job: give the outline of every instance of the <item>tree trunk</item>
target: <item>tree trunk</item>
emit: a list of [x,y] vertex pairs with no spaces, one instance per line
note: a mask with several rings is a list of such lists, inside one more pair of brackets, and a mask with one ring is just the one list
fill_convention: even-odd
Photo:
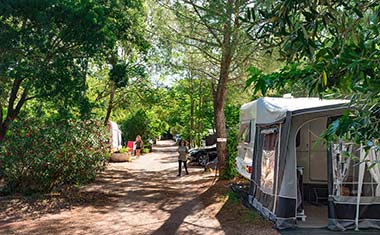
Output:
[[1,142],[5,140],[5,137],[10,125],[15,117],[13,114],[12,116],[13,112],[12,110],[11,113],[7,115],[7,117],[1,122],[0,123],[0,144],[1,146]]
[[106,116],[104,121],[104,125],[107,125],[108,122],[112,111],[113,105],[114,96],[115,96],[116,87],[113,81],[110,81],[110,97],[109,104],[108,104]]
[[[1,119],[0,121],[0,147],[2,146],[4,139],[5,141],[5,136],[8,129],[9,124],[6,124],[5,119],[3,123]],[[0,180],[3,174],[3,164],[1,160],[0,158]],[[0,110],[1,112],[3,111],[1,110]]]
[[0,126],[0,145],[1,147],[1,143],[5,140],[5,136],[9,126],[9,124],[6,124],[5,121],[1,123]]
[[228,63],[227,59],[225,64],[222,64],[221,71],[221,77],[220,82],[218,86],[218,91],[214,99],[215,126],[217,139],[220,139],[217,142],[217,153],[218,157],[220,174],[222,174],[224,170],[225,166],[226,156],[226,140],[227,136],[226,127],[226,123],[224,109],[225,99],[227,91],[228,70],[230,62]]
[[[0,120],[0,147],[5,139],[7,131],[8,131],[9,127],[12,122],[19,114],[21,109],[25,103],[27,99],[28,90],[24,89],[20,98],[16,105],[17,106],[14,106],[17,98],[17,95],[20,89],[22,81],[24,81],[22,79],[18,79],[14,81],[12,89],[10,95],[8,103],[7,115],[6,116],[3,121],[3,109],[1,105],[0,108],[0,113],[1,111]],[[0,159],[0,175],[2,175],[2,163]]]
[[221,173],[222,173],[225,167],[226,155],[226,142],[222,139],[226,139],[227,137],[226,129],[225,124],[225,120],[224,109],[218,109],[216,113],[216,134],[219,141],[217,141],[217,153],[219,162],[219,166],[218,166]]
[[200,138],[201,134],[203,131],[203,125],[204,103],[203,85],[203,81],[201,78],[200,82],[199,97],[198,114],[199,112],[198,120],[197,141],[197,146],[201,145],[201,141]]
[[194,87],[192,73],[190,72],[190,92],[190,128],[189,139],[190,147],[193,147],[194,145],[194,139],[193,135],[194,131],[194,110],[195,106],[194,101]]
[[193,135],[194,131],[194,100],[193,95],[190,95],[191,100],[191,104],[190,119],[190,131],[189,135],[190,141],[189,139],[190,143],[190,146],[193,147],[194,147],[194,139]]
[[220,139],[217,142],[217,151],[219,164],[219,168],[220,174],[224,174],[223,173],[225,166],[226,158],[227,154],[226,141],[227,136],[225,115],[224,111],[225,99],[227,92],[227,83],[232,59],[233,51],[233,45],[231,44],[232,30],[231,32],[232,8],[233,4],[232,0],[227,0],[227,18],[224,26],[223,33],[222,56],[220,67],[220,71],[218,83],[216,89],[216,93],[214,93],[214,103],[215,123],[217,139]]
[[[23,90],[21,96],[18,101],[15,105],[18,95],[23,79],[16,79],[13,83],[8,102],[7,113],[7,114],[3,121],[3,114],[0,115],[1,116],[0,123],[0,144],[4,140],[9,127],[13,120],[17,117],[20,112],[21,109],[25,103],[27,99],[28,90],[26,89]],[[3,111],[1,106],[0,112],[4,112]]]

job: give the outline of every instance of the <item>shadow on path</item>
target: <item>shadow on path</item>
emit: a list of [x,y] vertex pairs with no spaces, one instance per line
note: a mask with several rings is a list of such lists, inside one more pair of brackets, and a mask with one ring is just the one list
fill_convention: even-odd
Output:
[[[168,151],[145,154],[131,163],[112,163],[108,166],[106,171],[99,175],[94,182],[80,189],[66,191],[60,194],[55,194],[31,197],[12,196],[0,197],[0,234],[141,234],[232,234],[239,224],[234,227],[236,219],[229,220],[229,208],[222,205],[228,188],[221,181],[215,182],[214,174],[203,172],[202,168],[189,168],[190,175],[176,178],[178,165],[176,153]],[[159,146],[167,146],[172,148],[173,141],[159,142]]]
[[[212,188],[216,186],[214,184],[200,195],[196,195],[193,199],[183,202],[177,207],[170,211],[170,217],[165,221],[163,225],[150,235],[157,235],[176,234],[179,227],[183,224],[186,217],[199,211],[203,209],[213,203],[217,201],[218,194]],[[190,234],[204,234],[204,232],[200,231],[192,230]],[[207,197],[207,203],[201,202],[201,197]],[[221,230],[216,228],[210,228],[217,230],[215,231]],[[204,229],[203,225],[200,229]]]

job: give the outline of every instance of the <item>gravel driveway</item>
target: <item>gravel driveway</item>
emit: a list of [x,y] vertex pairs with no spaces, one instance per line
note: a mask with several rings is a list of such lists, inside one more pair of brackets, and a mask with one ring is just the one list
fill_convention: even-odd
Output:
[[0,197],[0,234],[149,234],[153,235],[188,234],[278,234],[269,224],[264,223],[255,228],[254,225],[246,224],[242,227],[239,223],[240,218],[230,218],[230,210],[223,210],[226,202],[224,194],[228,191],[227,186],[216,181],[213,173],[203,172],[203,168],[195,167],[189,167],[189,175],[176,178],[178,166],[176,148],[171,141],[159,141],[155,147],[153,152],[142,156],[131,163],[111,163],[105,172],[99,176],[95,182],[75,192],[34,198],[16,197]]

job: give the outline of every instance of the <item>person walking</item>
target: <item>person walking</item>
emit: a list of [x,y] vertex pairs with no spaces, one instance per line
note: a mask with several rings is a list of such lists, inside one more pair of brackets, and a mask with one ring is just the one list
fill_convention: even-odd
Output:
[[136,151],[136,157],[139,157],[141,153],[141,149],[143,149],[143,142],[140,135],[137,135],[135,143]]
[[181,140],[179,144],[178,151],[179,155],[178,156],[178,162],[179,164],[178,173],[177,177],[181,176],[181,168],[183,162],[186,172],[187,176],[189,174],[187,168],[187,158],[188,148],[186,146],[186,142],[183,140]]

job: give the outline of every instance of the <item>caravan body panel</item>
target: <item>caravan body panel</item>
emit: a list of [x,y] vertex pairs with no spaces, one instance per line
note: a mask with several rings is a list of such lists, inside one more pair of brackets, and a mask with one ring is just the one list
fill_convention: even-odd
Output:
[[[313,188],[321,184],[327,187],[331,196],[331,175],[331,158],[327,157],[327,146],[320,141],[319,137],[326,128],[329,118],[339,117],[348,107],[349,100],[320,100],[316,98],[262,98],[242,107],[242,110],[253,109],[248,113],[242,114],[241,125],[248,122],[245,118],[249,117],[249,123],[255,120],[255,126],[250,128],[255,134],[255,138],[252,142],[252,149],[248,149],[252,155],[252,169],[249,200],[251,204],[265,217],[273,221],[278,229],[282,229],[296,226],[304,198],[300,186],[309,185]],[[344,229],[351,228],[349,224],[341,221],[340,215],[347,213],[351,205],[340,198],[329,200],[329,212],[328,217],[330,228],[337,229]],[[380,220],[379,216],[372,217],[372,209],[378,205],[360,205],[361,212],[366,206],[369,217],[365,214],[360,218],[362,227],[374,227]],[[272,128],[277,128],[277,137],[276,141],[270,136]],[[239,152],[242,157],[247,153],[247,148],[243,151],[241,150],[243,145],[239,145]],[[373,221],[370,225],[369,220]],[[299,136],[297,141],[298,130]]]

